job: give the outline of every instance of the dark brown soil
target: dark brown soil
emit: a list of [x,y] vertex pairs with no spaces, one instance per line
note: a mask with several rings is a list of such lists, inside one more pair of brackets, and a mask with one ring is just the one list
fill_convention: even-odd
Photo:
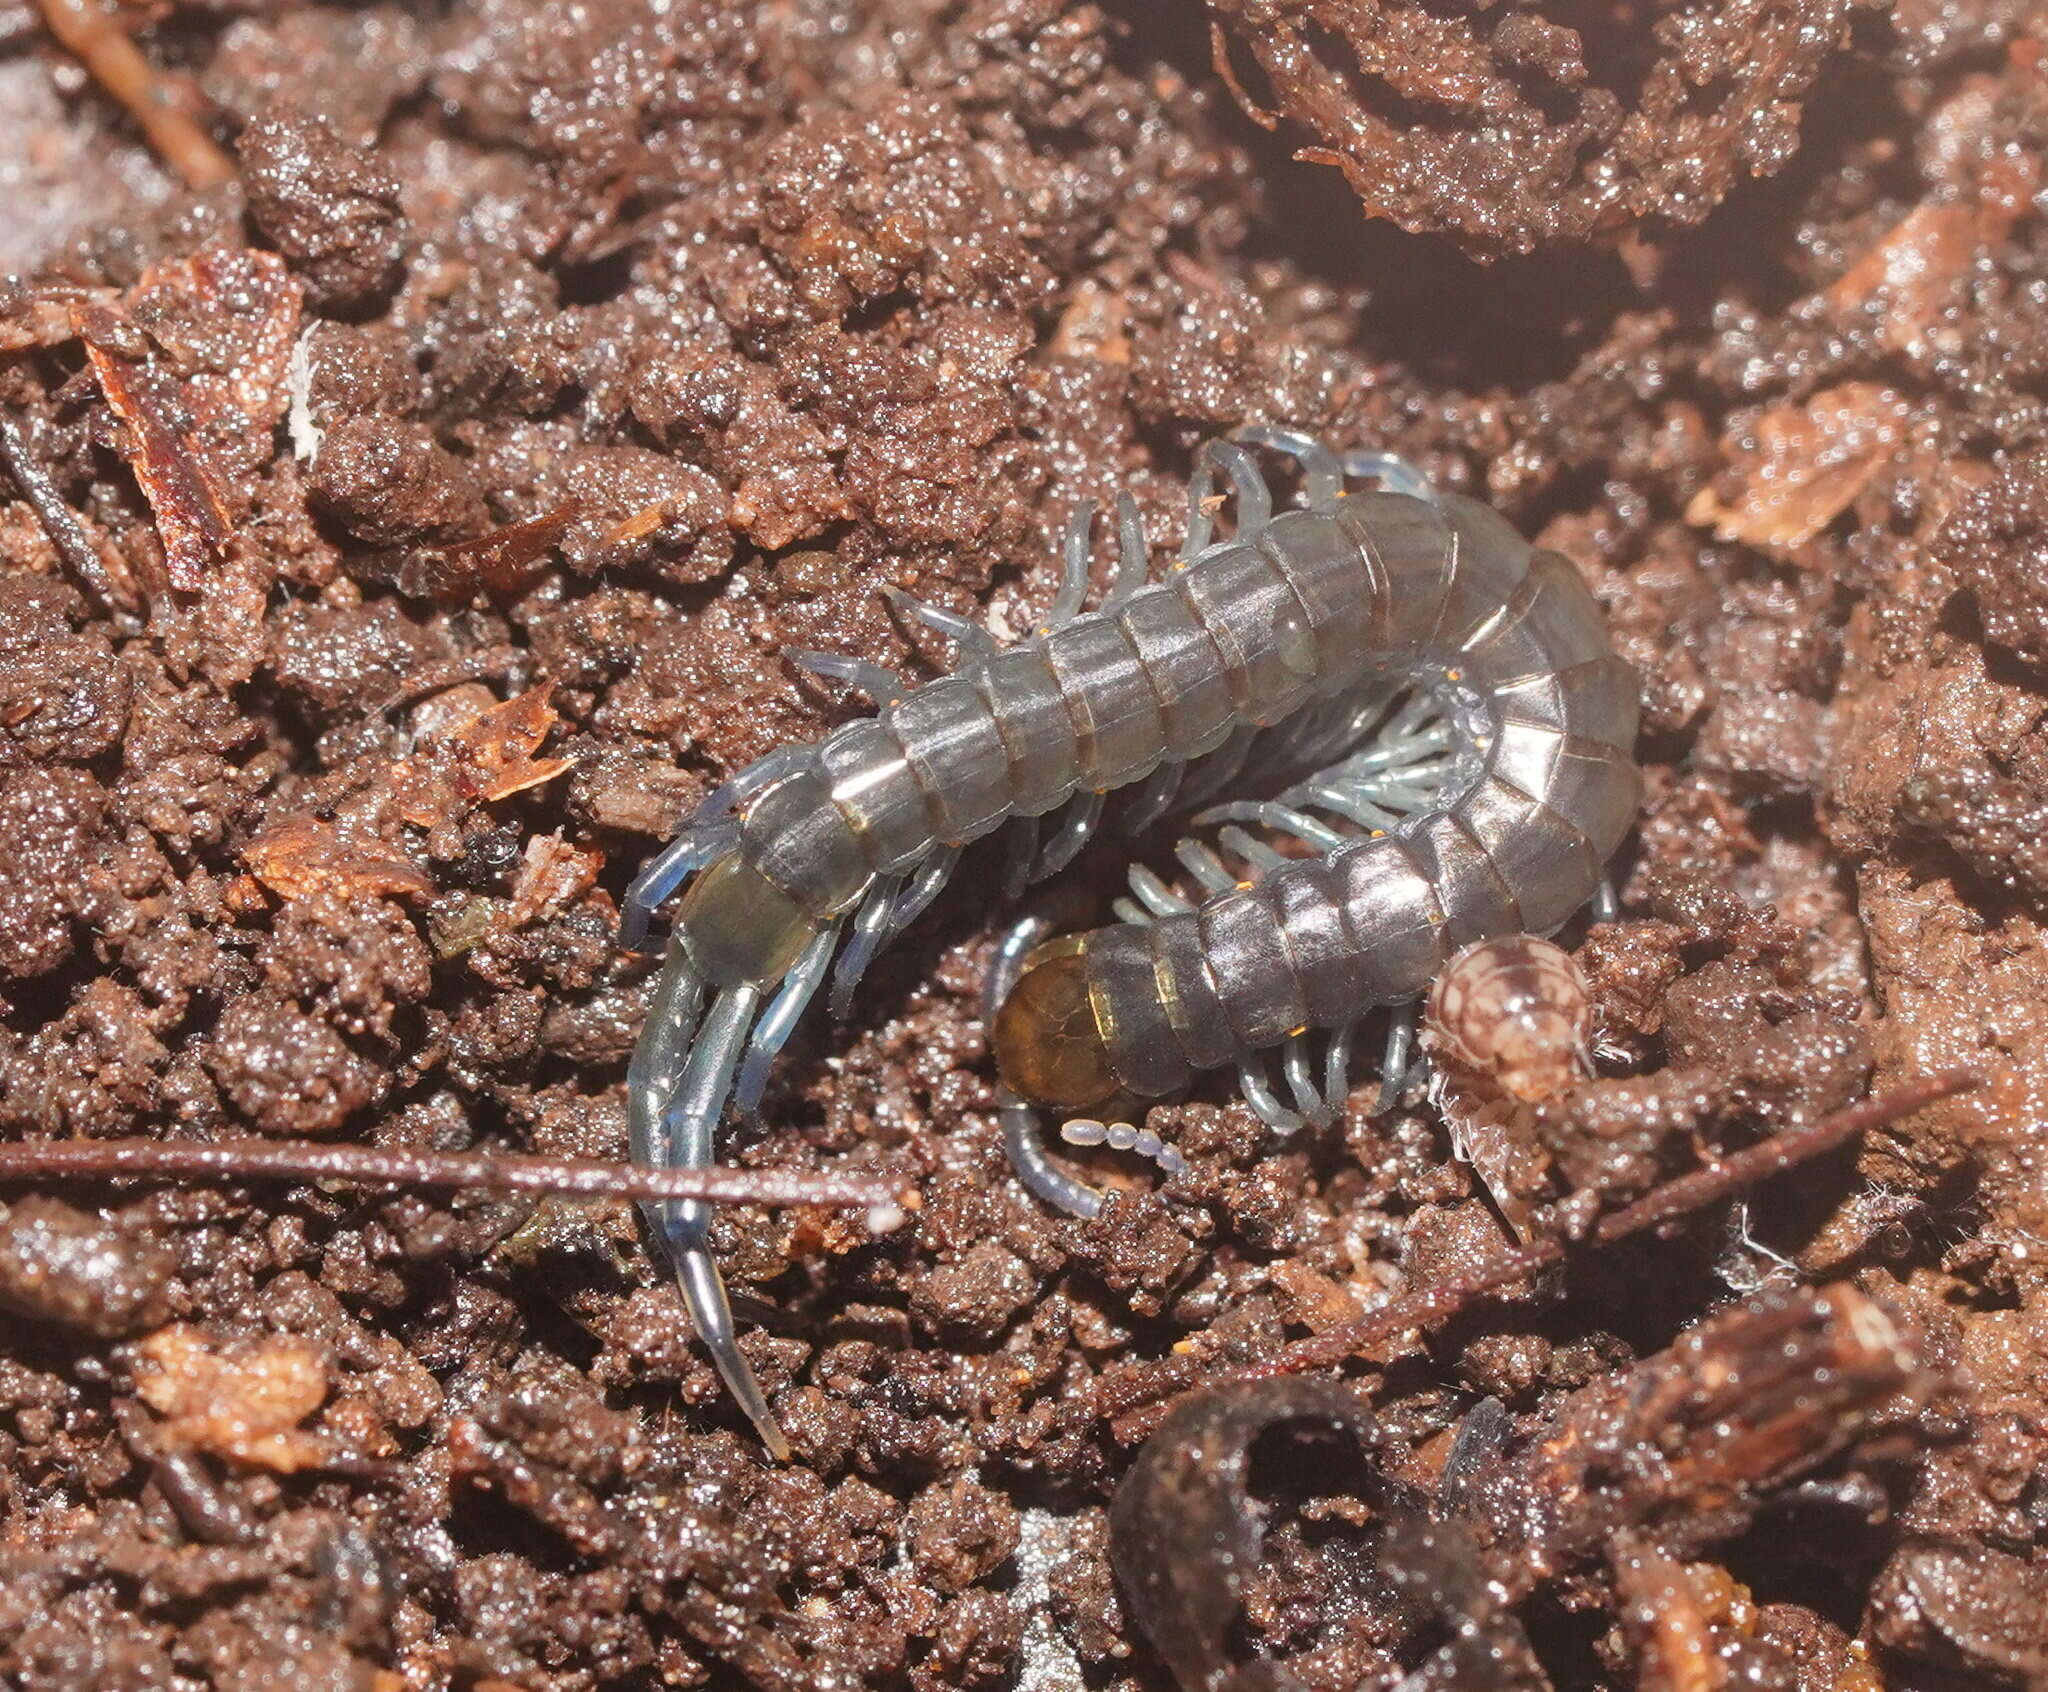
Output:
[[[888,614],[887,582],[1015,630],[1047,602],[1065,503],[1128,488],[1170,542],[1194,446],[1248,419],[1396,449],[1581,562],[1645,682],[1649,804],[1623,867],[1625,919],[1584,939],[1605,1069],[1536,1123],[1548,1180],[1599,1207],[1883,1087],[1963,1063],[1990,1082],[1657,1238],[1576,1250],[1563,1273],[1345,1371],[1402,1486],[1437,1487],[1475,1402],[1498,1398],[1522,1565],[1515,1624],[1559,1687],[2048,1687],[2048,202],[2048,14],[2019,0],[1650,8],[1387,9],[1392,33],[1308,32],[1344,94],[1413,144],[1370,181],[1296,159],[1303,107],[1269,135],[1239,108],[1194,8],[1020,0],[492,0],[123,6],[147,59],[241,164],[238,183],[187,193],[22,3],[1,5],[0,356],[0,1138],[281,1135],[623,1158],[622,1085],[650,974],[615,945],[616,899],[639,862],[722,774],[856,710],[778,656],[820,646],[920,668],[945,654]],[[771,1466],[725,1399],[629,1206],[268,1188],[14,1187],[0,1216],[0,1684],[26,1692],[487,1688],[1171,1688],[1111,1575],[1108,1506],[1134,1460],[1110,1419],[1483,1262],[1504,1232],[1426,1105],[1277,1147],[1220,1085],[1154,1117],[1194,1166],[1166,1195],[1140,1180],[1094,1225],[1050,1217],[1006,1173],[976,999],[995,915],[968,884],[874,970],[850,1027],[816,1018],[793,1045],[742,1162],[883,1172],[916,1181],[924,1208],[888,1238],[822,1212],[727,1212],[717,1242],[798,1462]],[[1802,1468],[1680,1414],[1647,1428],[1630,1383],[1681,1395],[1720,1365],[1684,1332],[1754,1286],[1847,1282],[1908,1336],[1890,1408],[1802,1397]],[[1242,1591],[1226,1654],[1287,1653],[1317,1685],[1389,1686],[1426,1640],[1357,1498],[1309,1496]],[[1241,73],[1269,7],[1215,0]],[[1655,1447],[1692,1490],[1651,1495],[1632,1454]],[[1429,91],[1427,44],[1452,42],[1470,81]],[[1510,1652],[1463,1684],[1533,1685]],[[1108,840],[1075,880],[1106,886],[1126,845]],[[1206,1556],[1166,1522],[1160,1556]]]

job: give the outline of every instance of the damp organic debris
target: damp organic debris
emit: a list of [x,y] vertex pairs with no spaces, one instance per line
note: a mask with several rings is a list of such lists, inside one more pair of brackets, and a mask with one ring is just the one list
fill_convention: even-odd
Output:
[[[2048,1688],[2048,32],[2027,0],[1694,0],[1666,7],[1104,0],[25,1],[0,10],[0,1685],[23,1692],[575,1692],[648,1687],[1185,1692]],[[1098,932],[1343,849],[1318,828],[1420,840],[1488,719],[1402,699],[1329,709],[1365,743],[1229,770],[1221,792],[1136,830],[1119,808],[1019,905],[975,847],[844,998],[798,1020],[702,1174],[633,1158],[627,1081],[662,969],[621,920],[631,884],[731,777],[949,669],[1059,621],[1076,506],[1112,514],[1078,549],[1086,604],[1113,597],[1132,534],[1154,579],[1238,515],[1185,490],[1223,440],[1254,440],[1280,512],[1317,499],[1319,462],[1273,455],[1280,430],[1403,472],[1410,505],[1498,513],[1634,673],[1642,792],[1592,906],[1479,937],[1542,967],[1543,1030],[1498,970],[1445,997],[1422,1064],[1276,1062],[1249,1102],[1230,1066],[1042,1129],[1041,1159],[1096,1204],[1073,1216],[1019,1181],[986,1000],[1048,935]],[[728,1396],[638,1200],[693,1201],[782,1457]],[[1249,596],[1223,632],[1296,654],[1319,626]],[[1505,911],[1438,825],[1449,919]]]

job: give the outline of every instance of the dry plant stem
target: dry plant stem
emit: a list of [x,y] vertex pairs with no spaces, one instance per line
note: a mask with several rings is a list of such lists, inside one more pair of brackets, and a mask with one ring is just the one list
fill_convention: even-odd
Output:
[[105,567],[79,519],[61,497],[46,469],[35,461],[15,419],[0,414],[0,464],[15,483],[61,559],[106,607],[113,608],[116,599]]
[[782,1206],[883,1209],[913,1206],[915,1194],[891,1181],[780,1170],[666,1169],[525,1154],[437,1151],[249,1139],[206,1142],[111,1139],[0,1143],[0,1181],[136,1178],[326,1181],[405,1189],[546,1192],[631,1199],[683,1199]]
[[[1936,1101],[1981,1087],[1985,1078],[1975,1072],[1954,1068],[1780,1134],[1662,1186],[1602,1218],[1590,1232],[1594,1243],[1611,1243],[1695,1211],[1839,1147],[1865,1131],[1904,1117]],[[1235,1381],[1253,1381],[1335,1365],[1363,1349],[1412,1329],[1432,1327],[1456,1315],[1478,1299],[1564,1262],[1568,1242],[1547,1240],[1501,1254],[1483,1268],[1423,1292],[1394,1300],[1358,1320],[1287,1346],[1266,1361],[1201,1382],[1203,1388]],[[1169,1399],[1131,1410],[1111,1421],[1118,1441],[1129,1444],[1149,1436],[1176,1400]]]
[[203,190],[236,179],[236,165],[174,101],[169,88],[100,0],[37,0],[50,33],[83,64],[96,81],[132,115],[158,153],[194,190]]

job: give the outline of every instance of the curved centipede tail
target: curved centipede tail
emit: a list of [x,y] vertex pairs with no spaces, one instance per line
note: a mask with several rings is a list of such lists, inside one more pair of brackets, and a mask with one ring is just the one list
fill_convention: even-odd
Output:
[[[684,947],[670,951],[628,1073],[628,1113],[633,1159],[660,1167],[702,1167],[711,1162],[714,1134],[763,995],[760,988],[747,984],[723,987],[705,1009],[706,983]],[[787,1461],[791,1450],[739,1345],[729,1303],[707,1242],[710,1207],[696,1200],[643,1206],[674,1264],[687,1310],[719,1374],[773,1456]]]

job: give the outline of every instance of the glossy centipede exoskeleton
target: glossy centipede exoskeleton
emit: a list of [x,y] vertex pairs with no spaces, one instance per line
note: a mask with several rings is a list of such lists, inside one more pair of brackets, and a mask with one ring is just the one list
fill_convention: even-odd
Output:
[[[1086,611],[1091,523],[1085,511],[1067,528],[1064,579],[1044,627],[1004,649],[974,622],[899,597],[900,608],[958,642],[959,668],[914,688],[873,667],[814,653],[798,660],[883,700],[878,714],[765,758],[723,786],[628,891],[624,932],[636,944],[656,907],[681,892],[665,965],[628,1080],[635,1158],[661,1164],[706,1164],[727,1105],[753,1107],[776,1052],[829,973],[842,1006],[870,960],[934,898],[965,846],[1010,824],[1008,883],[1015,889],[1068,863],[1098,825],[1107,793],[1131,787],[1130,819],[1139,826],[1195,793],[1214,794],[1247,760],[1331,776],[1362,755],[1403,699],[1443,726],[1443,756],[1412,766],[1408,793],[1372,796],[1365,767],[1335,776],[1335,808],[1286,791],[1248,818],[1292,833],[1312,855],[1255,866],[1223,887],[1196,869],[1197,898],[1139,881],[1133,919],[1025,954],[1016,938],[1002,950],[995,1036],[1013,1158],[1037,1191],[1049,1162],[1021,1125],[1040,1104],[1084,1123],[1318,1029],[1340,1036],[1369,1007],[1414,999],[1457,946],[1490,933],[1552,930],[1591,895],[1637,806],[1635,677],[1611,651],[1603,618],[1571,562],[1527,543],[1483,504],[1435,492],[1407,465],[1377,453],[1341,457],[1304,435],[1258,427],[1202,451],[1181,555],[1153,581],[1135,503],[1118,500],[1116,576],[1103,603]],[[698,1204],[649,1208],[719,1371],[774,1451],[785,1446],[736,1338]],[[1305,505],[1277,514],[1250,445],[1289,454],[1300,463]],[[1214,538],[1219,473],[1235,494],[1235,532]],[[1325,821],[1350,805],[1356,833]]]

